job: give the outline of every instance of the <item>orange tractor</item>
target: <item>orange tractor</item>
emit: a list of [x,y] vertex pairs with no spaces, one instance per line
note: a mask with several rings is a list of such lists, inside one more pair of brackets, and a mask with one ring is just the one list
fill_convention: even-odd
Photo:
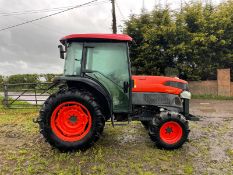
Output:
[[184,144],[188,137],[189,131],[188,120],[193,120],[196,118],[189,114],[189,102],[191,95],[188,89],[188,84],[186,81],[176,78],[156,76],[131,76],[131,65],[129,57],[128,43],[133,39],[127,35],[115,34],[75,34],[63,37],[60,41],[63,45],[59,45],[60,53],[60,58],[65,59],[64,72],[64,76],[54,78],[54,85],[59,86],[59,91],[51,95],[45,102],[41,110],[37,121],[40,127],[40,132],[51,145],[63,151],[71,151],[79,149],[85,149],[93,145],[100,137],[104,129],[106,121],[111,120],[113,126],[116,121],[124,121],[139,120],[147,129],[151,139],[158,147],[166,149],[175,149],[180,147]]

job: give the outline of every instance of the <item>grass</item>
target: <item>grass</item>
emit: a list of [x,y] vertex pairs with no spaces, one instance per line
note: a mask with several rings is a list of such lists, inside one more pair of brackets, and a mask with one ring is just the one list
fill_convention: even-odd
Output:
[[211,94],[197,95],[193,94],[192,97],[192,99],[203,99],[218,100],[233,100],[233,96],[229,97],[223,96],[211,95]]
[[[107,123],[102,137],[94,146],[86,151],[80,151],[69,153],[62,153],[55,149],[52,149],[48,143],[46,143],[39,133],[38,125],[33,123],[31,119],[38,115],[38,109],[8,109],[0,108],[0,174],[38,174],[79,175],[84,174],[103,175],[107,174],[120,175],[132,175],[137,174],[141,175],[172,174],[205,174],[207,167],[212,167],[212,169],[218,169],[222,166],[227,170],[231,171],[233,161],[232,147],[226,150],[226,155],[230,158],[230,162],[211,163],[210,154],[211,149],[209,143],[211,139],[207,134],[215,132],[215,125],[210,125],[209,130],[205,130],[206,125],[198,123],[190,123],[191,130],[190,141],[184,145],[181,149],[170,151],[158,149],[150,140],[145,129],[139,122],[132,122],[126,126],[116,126],[113,128],[110,123]],[[225,134],[228,130],[221,131],[221,128],[227,128],[223,126],[219,126],[218,133]],[[198,167],[200,163],[202,168]],[[208,172],[206,174],[215,174]],[[199,132],[199,135],[194,135]]]
[[186,165],[184,168],[184,173],[187,174],[193,174],[194,173],[194,169],[192,165]]
[[[18,109],[0,109],[0,130],[1,134],[0,139],[0,174],[62,174],[66,175],[73,174],[98,174],[102,175],[107,174],[136,174],[145,175],[175,173],[177,170],[170,166],[172,164],[182,172],[187,171],[186,164],[192,164],[191,160],[185,156],[185,150],[167,151],[157,149],[149,139],[143,127],[140,123],[134,122],[127,126],[116,126],[114,129],[108,122],[106,125],[105,131],[102,138],[91,148],[84,152],[79,151],[72,153],[61,153],[55,149],[52,149],[41,137],[38,131],[38,126],[32,122],[32,118],[38,115],[38,111],[35,109],[16,110]],[[178,159],[179,163],[174,164],[177,160],[177,155],[182,156]]]
[[[9,98],[8,101],[8,108],[15,109],[21,109],[19,108],[23,109],[27,109],[25,108],[31,109],[35,109],[41,106],[42,105],[38,105],[36,106],[35,104],[31,104],[25,101],[16,100],[12,98]],[[4,97],[0,96],[0,103],[3,104],[3,98]],[[3,106],[0,106],[0,108],[3,108]],[[7,110],[7,107],[6,108]]]
[[233,149],[228,149],[226,152],[229,157],[233,158]]

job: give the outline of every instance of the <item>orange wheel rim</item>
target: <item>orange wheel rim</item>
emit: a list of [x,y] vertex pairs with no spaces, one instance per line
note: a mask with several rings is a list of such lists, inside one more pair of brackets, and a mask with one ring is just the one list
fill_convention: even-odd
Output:
[[160,129],[160,137],[162,140],[164,142],[168,144],[174,144],[180,141],[181,137],[182,139],[183,132],[182,128],[179,123],[173,121],[169,121],[169,122],[164,123]]
[[56,107],[52,114],[51,121],[51,126],[52,130],[56,136],[60,139],[64,141],[73,142],[78,141],[84,138],[89,132],[91,128],[92,123],[92,119],[89,110],[83,105],[77,102],[70,101],[72,102],[65,102]]

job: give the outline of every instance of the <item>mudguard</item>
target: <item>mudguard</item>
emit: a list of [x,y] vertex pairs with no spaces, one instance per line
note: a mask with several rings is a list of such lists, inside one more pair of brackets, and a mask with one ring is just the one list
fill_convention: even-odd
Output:
[[53,81],[56,84],[67,84],[69,88],[70,87],[80,88],[84,88],[88,90],[92,93],[96,95],[101,101],[105,107],[106,111],[105,112],[106,117],[108,118],[112,117],[112,99],[108,91],[102,85],[98,83],[93,79],[89,77],[81,77],[73,76],[75,77],[69,76],[61,76],[59,77],[55,77]]

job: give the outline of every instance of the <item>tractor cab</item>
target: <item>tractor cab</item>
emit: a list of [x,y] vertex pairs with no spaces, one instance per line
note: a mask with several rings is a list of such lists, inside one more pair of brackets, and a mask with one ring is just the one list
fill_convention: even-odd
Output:
[[[130,95],[131,90],[130,86],[131,82],[130,63],[128,53],[128,42],[132,40],[132,38],[126,35],[114,34],[76,34],[63,37],[60,41],[64,45],[65,49],[60,45],[60,56],[65,59],[64,72],[64,77],[77,78],[77,77],[89,79],[88,81],[92,81],[102,87],[106,92],[104,93],[109,93],[112,103],[111,105],[114,113],[127,113],[131,112]],[[64,57],[64,52],[66,54]]]

